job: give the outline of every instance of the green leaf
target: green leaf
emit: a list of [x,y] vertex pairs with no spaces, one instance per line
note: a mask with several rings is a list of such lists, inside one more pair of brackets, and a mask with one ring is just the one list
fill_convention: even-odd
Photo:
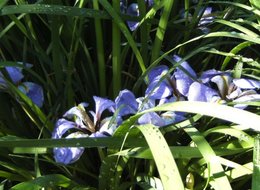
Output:
[[258,134],[255,138],[254,142],[253,157],[253,166],[252,183],[252,190],[256,190],[260,189],[260,183],[259,179],[260,175],[260,135]]
[[154,43],[152,47],[152,51],[151,55],[152,55],[151,59],[151,63],[155,61],[159,56],[162,46],[162,42],[163,42],[169,18],[174,1],[175,0],[164,0],[164,5],[162,11],[162,12],[159,23],[157,29],[155,38]]
[[4,5],[5,7],[5,4],[9,1],[7,0],[1,0],[0,5],[0,10]]
[[259,35],[252,31],[248,29],[247,28],[233,22],[225,20],[223,20],[217,19],[219,20],[215,20],[215,22],[223,24],[233,28],[234,29],[239,30],[237,31],[243,32],[243,33],[248,35],[249,36],[255,37],[259,37]]
[[59,15],[69,16],[70,17],[74,16],[87,17],[97,18],[104,19],[110,19],[111,17],[106,12],[92,9],[74,7],[68,6],[58,5],[38,4],[32,4],[30,5],[12,5],[6,6],[1,9],[0,16],[17,14],[21,13],[36,14]]
[[178,111],[183,112],[194,113],[202,115],[214,117],[241,125],[246,129],[251,129],[256,131],[260,131],[259,125],[260,121],[260,116],[251,112],[239,109],[224,105],[216,104],[218,103],[200,102],[185,101],[181,101],[179,102],[169,103],[147,110],[143,111],[134,117],[137,117],[143,114],[154,111]]
[[72,181],[68,178],[63,175],[59,174],[50,174],[52,175],[47,175],[39,177],[33,180],[20,183],[12,187],[12,190],[35,190],[41,188],[50,188],[57,187],[70,188],[74,186],[75,186],[75,182]]
[[232,189],[227,177],[227,176],[224,175],[224,171],[221,165],[219,160],[211,146],[209,144],[199,131],[194,127],[191,126],[183,129],[189,135],[200,151],[204,158],[208,166],[208,172],[206,173],[209,173],[208,179],[213,188],[217,190],[226,189]]
[[[47,148],[62,147],[84,147],[88,148],[93,147],[103,147],[116,148],[120,148],[124,139],[120,137],[95,138],[88,138],[64,139],[24,139],[11,136],[0,137],[0,147],[7,147],[11,148],[18,147],[26,147],[37,148],[37,147],[41,148],[45,147]],[[133,147],[140,146],[147,147],[147,143],[143,140],[145,139],[128,138],[124,145],[127,147]],[[40,148],[39,151],[41,150]]]
[[140,68],[141,68],[142,72],[145,72],[146,68],[145,67],[144,62],[135,42],[130,32],[126,26],[124,22],[118,14],[113,8],[107,0],[99,0],[100,3],[106,10],[111,16],[114,20],[116,24],[117,24],[121,31],[128,41],[128,42],[132,49],[135,55],[137,60],[138,60]]
[[[195,158],[201,158],[202,156],[200,152],[197,147],[179,146],[172,146],[174,147],[169,147],[174,158],[188,158],[186,159]],[[114,155],[126,156],[135,158],[146,159],[153,159],[152,153],[150,148],[139,147],[135,147],[137,148],[127,149],[123,150],[116,153]]]
[[183,183],[177,166],[171,153],[167,143],[163,136],[157,127],[151,124],[148,124],[144,125],[140,125],[136,127],[141,131],[145,138],[150,148],[155,162],[162,182],[164,189],[170,189],[174,187],[179,190],[184,189]]

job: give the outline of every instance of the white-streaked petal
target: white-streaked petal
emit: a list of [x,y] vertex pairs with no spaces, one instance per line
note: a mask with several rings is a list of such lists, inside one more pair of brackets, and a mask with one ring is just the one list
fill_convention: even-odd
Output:
[[242,89],[251,89],[260,88],[260,81],[255,80],[251,79],[246,79],[242,78],[240,79],[233,79],[234,84],[238,87]]

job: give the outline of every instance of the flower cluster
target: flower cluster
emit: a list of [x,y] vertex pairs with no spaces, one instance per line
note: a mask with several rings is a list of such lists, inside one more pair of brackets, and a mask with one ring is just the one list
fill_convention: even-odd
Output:
[[[153,76],[153,81],[149,85],[146,93],[150,93],[154,97],[163,98],[167,97],[176,98],[180,100],[196,101],[211,102],[216,102],[224,104],[230,102],[235,103],[234,107],[243,109],[247,107],[246,104],[238,104],[242,102],[253,101],[260,101],[260,94],[258,94],[256,90],[260,88],[260,81],[255,80],[251,79],[239,78],[232,78],[232,71],[218,71],[214,69],[204,71],[199,77],[187,62],[182,60],[179,56],[175,55],[174,54],[173,59],[176,62],[181,62],[180,66],[176,70],[171,76],[169,73],[169,69],[165,66],[159,66],[155,68],[150,72],[154,72]],[[159,82],[161,81],[159,86],[154,84]]]
[[[24,77],[23,73],[22,72],[22,68],[20,67],[10,66],[6,66],[4,69],[13,83],[17,86],[18,89],[30,98],[33,102],[35,104],[39,107],[42,107],[44,99],[43,92],[43,90],[41,86],[35,83],[31,82],[22,82],[22,80]],[[0,72],[0,90],[5,91],[7,91],[8,87],[6,80],[7,80],[4,76],[2,72]],[[31,68],[33,66],[32,65],[27,63],[23,65],[27,68]],[[22,62],[18,62],[18,64],[23,64]]]
[[[247,101],[253,101],[260,100],[260,94],[256,93],[260,86],[260,81],[242,78],[238,79],[232,78],[232,71],[221,72],[214,69],[205,71],[199,77],[186,61],[184,61],[178,56],[174,54],[173,60],[180,64],[172,74],[168,67],[164,65],[157,66],[150,70],[148,74],[148,84],[144,97],[140,97],[136,98],[134,94],[128,90],[122,90],[114,101],[104,98],[94,96],[95,106],[95,111],[86,111],[88,103],[82,103],[72,108],[65,113],[62,118],[58,120],[52,135],[54,139],[64,138],[99,137],[107,137],[111,136],[124,119],[132,115],[147,109],[155,107],[166,103],[178,101],[197,101],[212,102],[224,104],[228,102],[239,103],[234,106],[242,109],[246,108],[246,104],[238,104]],[[185,114],[177,112],[168,111],[166,112],[150,112],[143,115],[138,119],[137,124],[145,124],[149,123],[154,125],[160,127],[179,122],[185,120]],[[54,148],[54,157],[57,163],[69,164],[78,160],[84,151],[84,148]],[[104,111],[108,112],[106,115]]]

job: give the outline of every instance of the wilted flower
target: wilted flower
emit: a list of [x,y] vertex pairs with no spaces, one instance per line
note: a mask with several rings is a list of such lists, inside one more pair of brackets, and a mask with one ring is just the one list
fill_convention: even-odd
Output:
[[[41,86],[35,83],[29,82],[21,82],[21,81],[24,77],[24,75],[22,73],[22,68],[19,67],[7,66],[5,69],[11,80],[16,86],[17,84],[18,89],[30,98],[33,102],[35,104],[39,107],[43,107],[42,106],[44,99],[43,90]],[[8,87],[6,80],[1,72],[0,73],[0,89],[6,91]],[[26,62],[25,67],[29,68],[33,66],[32,65],[27,63]],[[18,62],[18,64],[23,64],[20,62]]]

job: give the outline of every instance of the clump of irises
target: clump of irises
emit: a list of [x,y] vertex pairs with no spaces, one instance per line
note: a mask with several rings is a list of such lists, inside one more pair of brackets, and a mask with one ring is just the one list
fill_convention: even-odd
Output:
[[[172,58],[179,66],[173,72],[165,65],[160,65],[153,68],[149,71],[147,77],[148,81],[146,90],[143,97],[136,98],[133,92],[127,89],[120,91],[117,97],[113,100],[96,96],[93,97],[95,104],[95,110],[88,109],[88,103],[82,103],[68,110],[56,123],[52,136],[53,139],[67,138],[98,137],[109,137],[113,135],[115,131],[122,123],[125,119],[139,112],[167,103],[179,101],[196,101],[209,102],[221,104],[226,104],[233,103],[236,108],[244,109],[248,106],[244,102],[260,100],[260,94],[256,91],[260,89],[260,81],[246,78],[234,78],[231,71],[220,71],[213,69],[205,71],[198,76],[189,64],[176,54]],[[143,115],[137,120],[137,124],[154,124],[157,128],[180,122],[188,118],[184,113],[169,111],[165,112],[150,112]],[[61,148],[54,148],[54,157],[56,162],[64,164],[72,164],[80,158],[84,151],[84,147],[63,147]]]

